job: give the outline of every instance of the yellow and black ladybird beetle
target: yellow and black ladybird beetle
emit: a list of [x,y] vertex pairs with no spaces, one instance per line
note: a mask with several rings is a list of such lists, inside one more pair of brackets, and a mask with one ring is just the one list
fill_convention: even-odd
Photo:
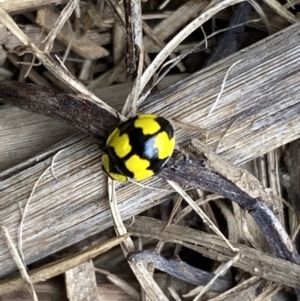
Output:
[[129,178],[139,181],[147,179],[156,174],[167,162],[174,150],[175,144],[175,140],[173,127],[167,119],[153,114],[138,115],[125,121],[115,128],[108,138],[106,144],[106,152],[102,158],[103,168],[107,175],[113,179],[118,181],[125,182]]

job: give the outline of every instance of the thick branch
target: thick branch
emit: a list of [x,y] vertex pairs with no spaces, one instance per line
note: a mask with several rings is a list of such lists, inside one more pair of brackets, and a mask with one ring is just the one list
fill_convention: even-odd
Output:
[[[167,273],[170,275],[198,286],[202,285],[206,285],[210,281],[211,281],[215,274],[196,268],[182,261],[177,258],[168,259],[157,253],[146,250],[142,250],[128,254],[128,259],[132,261],[139,262],[149,263],[153,264],[154,268],[158,269]],[[234,283],[228,279],[221,277],[219,277],[213,284],[210,288],[214,291],[223,292],[231,288]]]
[[[267,206],[264,200],[260,197],[255,198],[250,195],[251,192],[244,191],[234,183],[219,172],[214,171],[208,163],[208,159],[206,158],[201,159],[190,157],[187,160],[183,155],[180,159],[176,160],[176,164],[172,166],[173,161],[169,163],[169,167],[162,172],[160,176],[168,180],[172,180],[182,185],[194,187],[198,187],[204,190],[219,194],[235,202],[243,209],[248,211],[255,220],[269,243],[275,255],[281,258],[287,259],[297,264],[300,264],[300,257],[295,247],[291,241],[285,230],[273,213]],[[245,181],[245,184],[252,185],[251,181]],[[241,177],[244,176],[241,172]],[[259,191],[256,192],[259,196]]]
[[71,95],[63,93],[58,93],[53,90],[43,86],[40,86],[18,82],[7,81],[0,85],[0,101],[29,111],[51,117],[77,127],[84,132],[90,133],[98,140],[103,143],[105,138],[114,127],[118,124],[118,120],[104,109],[86,100],[77,98]]

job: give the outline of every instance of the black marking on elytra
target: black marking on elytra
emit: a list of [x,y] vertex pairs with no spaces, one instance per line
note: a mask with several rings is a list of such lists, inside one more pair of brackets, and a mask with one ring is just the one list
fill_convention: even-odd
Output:
[[132,178],[134,177],[134,174],[130,171],[127,168],[124,163],[125,163],[124,161],[119,159],[119,158],[116,160],[115,161],[113,157],[109,157],[109,171],[113,173],[119,174]]
[[155,120],[159,123],[160,129],[156,133],[149,135],[144,135],[142,128],[136,128],[134,125],[134,121],[138,117],[134,117],[119,125],[120,135],[127,133],[130,143],[132,147],[132,151],[123,158],[120,158],[117,156],[113,147],[107,147],[107,153],[110,159],[110,171],[116,173],[124,175],[133,179],[134,175],[131,171],[129,171],[125,165],[126,160],[128,160],[132,155],[136,154],[141,158],[149,160],[150,165],[146,170],[151,170],[156,173],[165,165],[169,158],[163,159],[158,159],[158,154],[159,150],[154,146],[156,136],[161,132],[165,131],[168,135],[169,139],[173,138],[174,133],[173,128],[169,121],[161,117],[157,117]]
[[164,118],[160,117],[158,117],[155,119],[160,125],[162,130],[166,132],[168,135],[169,139],[173,138],[174,134],[173,128],[170,122]]
[[124,122],[119,125],[118,127],[120,131],[120,135],[125,134],[123,133],[127,133],[132,130],[133,127],[134,129],[134,121],[139,118],[136,116],[132,118],[131,118]]
[[169,159],[169,157],[164,159],[159,159],[157,158],[152,160],[150,166],[149,165],[148,169],[153,170],[154,173],[156,173],[166,164]]

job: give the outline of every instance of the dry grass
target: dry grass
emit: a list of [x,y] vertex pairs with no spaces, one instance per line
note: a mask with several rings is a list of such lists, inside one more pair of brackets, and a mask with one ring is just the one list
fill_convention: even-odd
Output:
[[[50,300],[52,294],[57,296],[57,301],[74,300],[181,300],[186,297],[192,297],[196,300],[292,300],[299,292],[299,266],[286,260],[272,257],[270,247],[250,216],[234,203],[216,195],[210,195],[199,189],[184,189],[156,178],[139,186],[133,183],[124,185],[107,180],[101,169],[99,149],[91,138],[79,134],[61,142],[64,136],[53,132],[64,131],[68,134],[75,131],[48,120],[3,105],[0,110],[3,143],[0,150],[6,156],[0,169],[0,204],[3,214],[0,221],[5,233],[1,240],[1,276],[6,276],[0,284],[1,300],[11,301],[22,295],[22,300]],[[280,170],[285,150],[284,144],[300,137],[298,110],[298,82],[295,73],[299,53],[297,41],[289,37],[297,34],[298,26],[286,27],[298,21],[296,12],[291,8],[300,2],[295,0],[282,5],[277,0],[250,1],[254,9],[244,22],[251,30],[249,36],[256,40],[268,33],[282,32],[248,48],[249,55],[243,51],[213,65],[173,86],[174,76],[165,76],[170,65],[177,72],[200,69],[204,63],[189,62],[189,57],[204,61],[207,48],[213,51],[216,41],[213,24],[224,26],[224,20],[230,19],[231,6],[244,0],[187,1],[183,4],[159,2],[156,7],[134,0],[124,0],[125,6],[116,1],[73,1],[16,0],[8,2],[0,0],[0,72],[1,80],[12,78],[44,85],[53,89],[74,94],[85,102],[91,103],[121,120],[140,111],[161,113],[183,126],[178,131],[178,141],[180,148],[196,136],[206,142],[228,161],[238,164],[254,159],[246,166],[260,181],[243,172],[236,176],[237,169],[217,170],[221,175],[228,178],[242,190],[262,199],[274,210],[279,221],[295,237],[299,229],[299,210],[284,199],[290,191],[281,185]],[[179,256],[193,266],[202,255],[199,273],[206,269],[215,274],[208,280],[200,282],[188,282],[175,268],[168,274],[157,271],[155,263],[127,260],[127,255],[137,249],[153,250],[166,256]],[[24,290],[23,280],[19,277],[8,279],[7,275],[15,269],[15,259],[29,290]],[[138,218],[124,224],[123,220],[143,212],[160,219]],[[218,288],[224,275],[234,284],[224,291]],[[217,169],[218,157],[209,156],[210,169]],[[65,272],[66,295],[60,295],[62,276]],[[162,91],[147,99],[148,94],[155,89]],[[25,145],[25,155],[13,156],[13,152],[21,152]],[[52,157],[60,151],[53,168]],[[271,103],[272,91],[279,100]],[[49,281],[33,285],[59,275],[53,282]],[[114,234],[112,224],[118,237],[107,242]],[[205,96],[201,100],[194,96],[201,93]],[[189,206],[183,206],[182,199],[188,200]],[[18,239],[19,253],[13,245]],[[265,102],[259,101],[255,104],[256,98],[265,98]],[[249,107],[248,111],[239,111],[240,107]],[[257,94],[250,94],[256,89],[251,87],[259,87]],[[63,257],[55,261],[52,254]],[[158,84],[161,73],[165,78]],[[8,251],[13,250],[13,260]],[[166,269],[171,262],[165,261]],[[24,267],[29,264],[29,273]],[[120,244],[121,248],[111,248]]]

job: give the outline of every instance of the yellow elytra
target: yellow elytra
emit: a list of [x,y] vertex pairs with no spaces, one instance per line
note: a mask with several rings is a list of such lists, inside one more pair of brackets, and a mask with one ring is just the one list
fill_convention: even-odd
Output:
[[139,181],[147,179],[159,172],[164,166],[172,155],[174,150],[175,144],[174,130],[172,124],[166,119],[157,115],[147,114],[138,115],[124,122],[117,126],[107,139],[106,146],[106,153],[102,156],[103,169],[111,178],[118,181],[125,182],[129,178]]

